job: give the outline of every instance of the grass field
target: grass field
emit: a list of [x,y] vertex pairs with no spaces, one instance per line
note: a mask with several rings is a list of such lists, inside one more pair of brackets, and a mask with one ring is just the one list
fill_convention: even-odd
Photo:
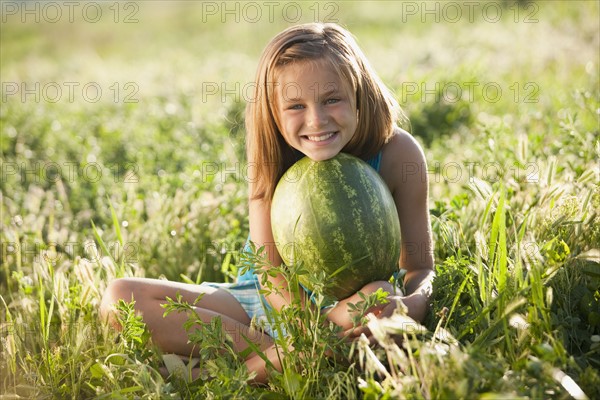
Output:
[[[39,398],[355,398],[376,399],[403,398],[560,398],[600,398],[600,51],[600,10],[598,1],[350,2],[22,2],[2,0],[0,45],[1,105],[0,399]],[[217,324],[190,331],[190,339],[202,347],[203,378],[190,382],[180,375],[165,379],[157,372],[163,361],[128,303],[120,308],[125,330],[119,335],[99,322],[98,305],[107,282],[118,276],[145,276],[193,282],[232,280],[240,263],[240,251],[248,232],[243,110],[261,49],[273,35],[294,22],[335,21],[350,29],[387,85],[394,90],[411,123],[406,126],[422,143],[427,157],[437,276],[431,311],[422,327],[397,315],[393,320],[368,322],[380,345],[338,343],[334,330],[317,323],[323,317],[294,307],[279,316],[290,333],[298,332],[297,320],[303,320],[315,329],[295,339],[297,352],[286,357],[284,373],[275,373],[268,388],[247,385],[248,373]],[[188,306],[173,300],[171,312],[186,311]],[[389,340],[391,333],[405,336],[401,347]],[[335,359],[323,355],[328,347],[341,356]]]

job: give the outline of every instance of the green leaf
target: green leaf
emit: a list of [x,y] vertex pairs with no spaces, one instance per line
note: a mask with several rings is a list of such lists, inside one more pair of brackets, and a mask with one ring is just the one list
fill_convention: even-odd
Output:
[[96,363],[91,366],[89,370],[91,374],[92,378],[102,378],[106,375],[104,369],[105,368],[102,364],[98,363]]

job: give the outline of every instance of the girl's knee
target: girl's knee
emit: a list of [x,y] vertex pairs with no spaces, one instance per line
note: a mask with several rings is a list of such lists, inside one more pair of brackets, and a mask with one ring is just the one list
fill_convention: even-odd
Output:
[[367,295],[368,295],[375,292],[380,288],[385,291],[389,293],[393,293],[394,289],[391,283],[387,281],[373,281],[363,286],[360,291]]
[[135,295],[135,281],[128,278],[121,278],[110,282],[104,292],[100,306],[100,314],[103,319],[108,320],[111,324],[115,324],[115,307],[118,303],[120,299],[129,303]]

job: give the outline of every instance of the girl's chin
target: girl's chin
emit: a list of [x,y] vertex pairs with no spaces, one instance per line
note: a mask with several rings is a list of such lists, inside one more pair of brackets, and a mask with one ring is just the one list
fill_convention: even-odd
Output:
[[340,153],[338,152],[334,154],[333,153],[325,154],[314,154],[308,153],[310,154],[302,153],[310,159],[315,162],[325,161],[330,159],[336,156],[336,155]]

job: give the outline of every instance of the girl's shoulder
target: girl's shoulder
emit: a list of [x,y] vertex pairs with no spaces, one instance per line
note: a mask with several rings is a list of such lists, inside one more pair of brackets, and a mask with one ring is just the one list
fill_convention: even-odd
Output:
[[427,169],[425,156],[422,147],[418,142],[411,134],[400,128],[396,128],[393,136],[384,146],[382,150],[381,165],[380,173],[392,191],[399,186],[405,184],[414,184],[426,180]]
[[415,138],[410,133],[398,127],[394,129],[394,134],[392,137],[384,146],[382,150],[382,167],[386,165],[395,165],[411,163],[425,163],[425,157],[421,146]]

